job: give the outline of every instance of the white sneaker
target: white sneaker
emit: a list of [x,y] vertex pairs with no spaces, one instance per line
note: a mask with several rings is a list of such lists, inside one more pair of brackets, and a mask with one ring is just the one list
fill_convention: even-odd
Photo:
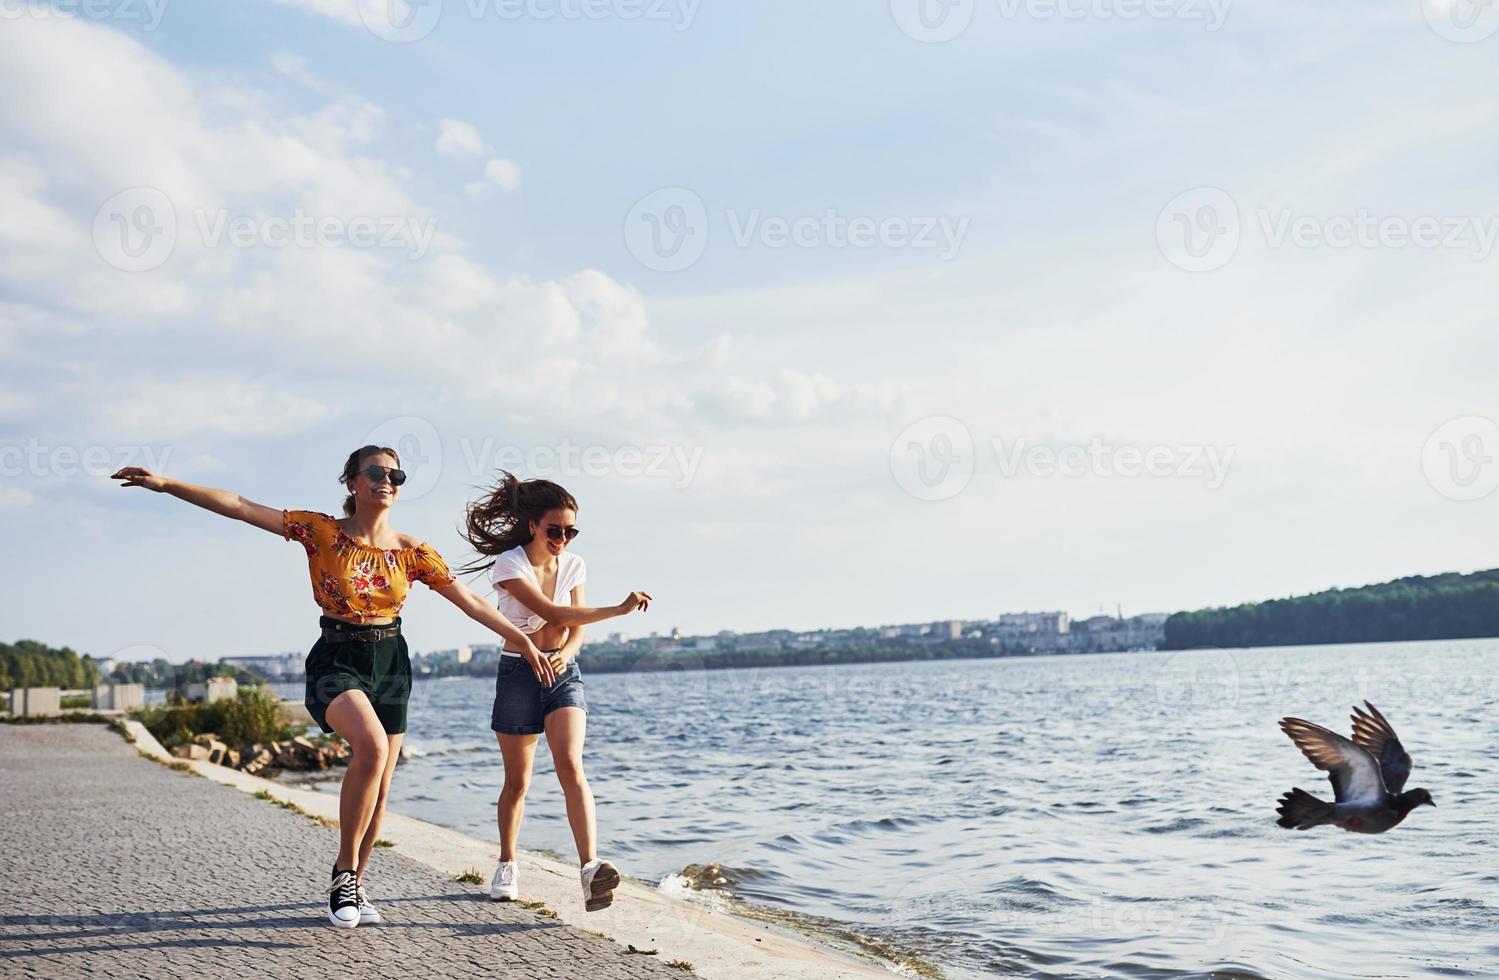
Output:
[[518,864],[514,861],[499,861],[490,886],[490,898],[495,901],[515,901],[518,897]]
[[360,925],[378,924],[383,921],[381,914],[369,901],[361,879],[356,886],[356,896],[358,912],[358,921]]
[[612,903],[614,890],[620,882],[620,875],[613,865],[606,861],[601,861],[596,859],[583,866],[580,875],[586,911],[597,911],[609,907]]
[[357,892],[358,885],[356,875],[350,871],[341,871],[334,874],[329,888],[328,919],[333,926],[340,928],[356,928],[360,921]]

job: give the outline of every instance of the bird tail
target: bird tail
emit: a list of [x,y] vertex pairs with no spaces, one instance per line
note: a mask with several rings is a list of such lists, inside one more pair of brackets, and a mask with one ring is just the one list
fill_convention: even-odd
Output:
[[1280,815],[1277,823],[1281,828],[1304,830],[1331,822],[1334,814],[1334,805],[1314,796],[1299,788],[1294,788],[1281,797],[1277,810]]

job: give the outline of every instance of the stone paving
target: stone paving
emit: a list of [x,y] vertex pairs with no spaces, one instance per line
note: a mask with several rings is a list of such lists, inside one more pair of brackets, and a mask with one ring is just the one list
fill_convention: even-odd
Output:
[[681,980],[692,975],[512,903],[490,903],[484,886],[461,884],[392,850],[377,850],[365,880],[372,901],[384,915],[385,923],[338,931],[325,923],[326,884],[337,847],[336,832],[263,800],[144,758],[115,732],[99,725],[0,725],[0,977],[299,978],[385,977],[670,978]]

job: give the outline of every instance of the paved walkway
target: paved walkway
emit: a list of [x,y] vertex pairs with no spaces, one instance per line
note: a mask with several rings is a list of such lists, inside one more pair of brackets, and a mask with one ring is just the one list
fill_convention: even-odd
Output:
[[299,978],[385,977],[684,978],[692,975],[510,903],[490,903],[483,886],[460,884],[389,849],[376,852],[365,883],[386,924],[335,931],[324,919],[327,872],[337,848],[335,831],[246,794],[141,758],[119,735],[99,725],[2,726],[0,740],[0,977]]

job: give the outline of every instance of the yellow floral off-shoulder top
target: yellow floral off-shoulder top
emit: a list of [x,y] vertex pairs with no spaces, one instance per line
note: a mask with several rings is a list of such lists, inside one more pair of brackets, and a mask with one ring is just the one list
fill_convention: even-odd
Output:
[[302,545],[307,554],[315,601],[329,616],[353,620],[394,618],[398,616],[413,582],[421,582],[435,590],[444,589],[455,581],[442,557],[425,542],[413,548],[381,549],[359,544],[346,535],[333,517],[313,511],[283,511],[283,536]]

